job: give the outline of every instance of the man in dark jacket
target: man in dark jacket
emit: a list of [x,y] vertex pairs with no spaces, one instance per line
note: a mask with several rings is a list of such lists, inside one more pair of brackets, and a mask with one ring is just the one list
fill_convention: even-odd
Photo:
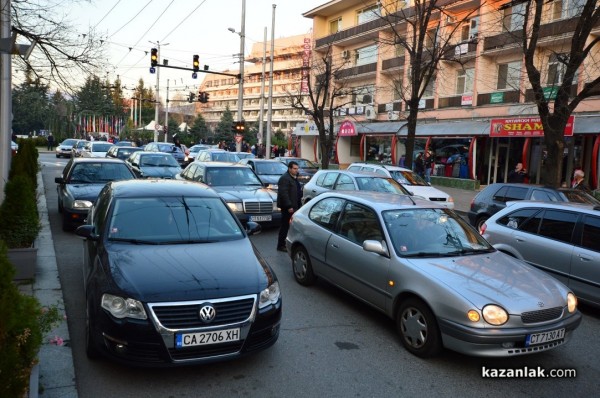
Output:
[[281,226],[279,232],[277,246],[277,251],[286,251],[285,241],[288,232],[290,219],[293,213],[298,210],[301,205],[302,190],[297,178],[299,167],[297,162],[291,161],[288,165],[288,170],[280,178],[278,182],[278,187],[277,204],[281,212]]

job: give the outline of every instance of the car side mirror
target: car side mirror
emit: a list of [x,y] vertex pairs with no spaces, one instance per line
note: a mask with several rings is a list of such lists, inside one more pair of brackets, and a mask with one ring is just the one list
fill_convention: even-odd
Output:
[[85,239],[89,239],[93,241],[97,241],[100,237],[95,233],[94,228],[94,226],[90,225],[82,225],[77,228],[75,232],[76,235]]
[[245,226],[245,229],[248,235],[254,235],[260,233],[262,229],[261,225],[257,223],[252,221],[248,221]]
[[389,258],[390,257],[389,253],[387,249],[387,246],[384,241],[372,240],[365,240],[363,243],[363,250],[375,253]]
[[65,182],[63,178],[64,177],[55,177],[55,183],[60,184],[64,184]]

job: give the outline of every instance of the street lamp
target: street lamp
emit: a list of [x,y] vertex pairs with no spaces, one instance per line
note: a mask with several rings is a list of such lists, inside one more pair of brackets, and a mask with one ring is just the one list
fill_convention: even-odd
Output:
[[[244,70],[244,63],[245,41],[245,20],[246,0],[242,0],[242,9],[241,28],[241,32],[236,32],[234,28],[227,28],[230,32],[238,34],[240,37],[240,55],[239,53],[240,61],[239,87],[238,98],[238,122],[243,122],[243,92]],[[241,152],[241,141],[238,143],[236,139],[236,151]]]

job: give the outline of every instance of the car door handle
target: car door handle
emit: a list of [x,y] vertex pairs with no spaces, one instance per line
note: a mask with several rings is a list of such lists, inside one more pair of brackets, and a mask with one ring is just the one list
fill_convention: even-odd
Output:
[[334,248],[339,249],[339,246],[335,243],[333,243],[330,245]]
[[317,192],[316,189],[313,189],[312,192],[315,193]]
[[516,235],[518,236],[515,236],[515,240],[518,242],[526,242],[526,239],[524,237],[520,236]]
[[577,254],[578,258],[582,261],[593,261],[593,258],[590,257],[582,254]]

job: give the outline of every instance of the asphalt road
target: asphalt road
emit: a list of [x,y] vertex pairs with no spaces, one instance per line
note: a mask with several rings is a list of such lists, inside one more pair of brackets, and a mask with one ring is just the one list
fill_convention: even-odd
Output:
[[[166,369],[148,369],[127,367],[105,360],[89,361],[84,353],[84,300],[81,265],[82,243],[73,233],[65,233],[61,230],[54,179],[66,164],[66,159],[57,160],[52,154],[41,154],[40,158],[50,219],[69,326],[79,396],[87,398],[102,397],[228,397],[233,396],[256,397],[385,397],[407,396],[468,397],[542,397],[591,396],[597,393],[600,370],[600,343],[596,337],[600,326],[600,314],[598,310],[583,307],[584,319],[571,342],[564,346],[548,352],[533,355],[496,359],[470,357],[447,351],[437,358],[422,360],[405,351],[397,336],[393,322],[352,297],[323,282],[307,289],[294,282],[288,254],[275,251],[277,230],[267,230],[251,239],[278,275],[284,299],[282,327],[279,341],[268,350],[239,360],[209,365]],[[577,375],[573,378],[508,378],[494,379],[482,377],[483,367],[489,370],[530,368],[535,369],[576,369]]]

